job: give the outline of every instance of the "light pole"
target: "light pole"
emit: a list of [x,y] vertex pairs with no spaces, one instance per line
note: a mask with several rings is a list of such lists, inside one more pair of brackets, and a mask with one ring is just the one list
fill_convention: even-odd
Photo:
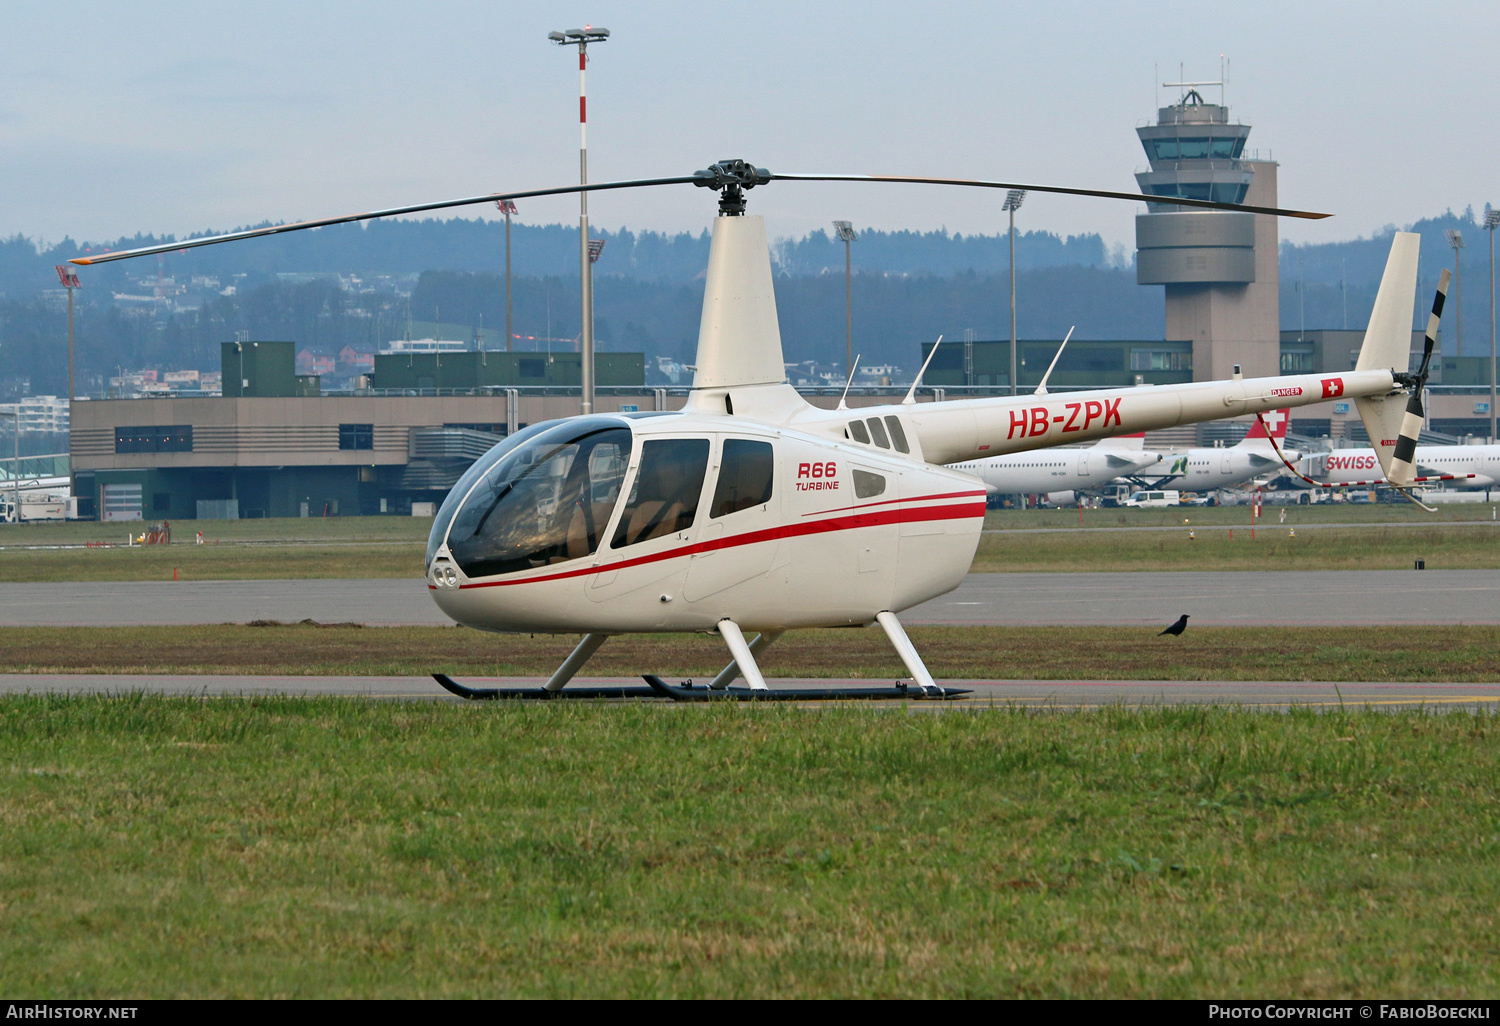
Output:
[[[592,414],[594,402],[594,352],[593,321],[587,205],[587,192],[580,192],[580,269],[582,298],[581,363],[581,413]],[[585,28],[550,32],[547,38],[561,46],[578,46],[580,81],[580,184],[587,185],[586,128],[586,82],[587,44],[604,42],[611,36],[608,29],[585,26]]]
[[21,505],[19,447],[19,427],[20,405],[19,400],[14,411],[10,411],[10,415],[13,419],[13,431],[14,461],[12,469],[12,477],[14,489],[13,498],[13,513],[17,524],[21,524]]
[[853,357],[852,346],[852,274],[851,243],[858,238],[849,220],[834,220],[834,224],[839,239],[844,242],[846,250],[846,373],[852,374]]
[[1010,293],[1010,382],[1012,395],[1018,395],[1017,363],[1015,256],[1015,213],[1021,206],[1026,195],[1026,190],[1009,190],[1002,209],[1009,212]]
[[68,398],[70,404],[74,396],[74,347],[73,290],[81,286],[77,275],[69,270],[65,265],[55,265],[55,270],[62,285],[67,290],[68,300]]
[[1445,235],[1455,254],[1455,317],[1456,355],[1462,357],[1462,320],[1461,287],[1461,251],[1464,247],[1464,242],[1461,231],[1456,229],[1446,229]]
[[512,285],[511,262],[511,215],[518,213],[514,200],[496,200],[496,206],[505,216],[505,257],[506,279],[506,353],[512,352],[513,329],[512,320]]
[[589,284],[589,294],[592,295],[593,283],[593,265],[597,263],[604,249],[607,239],[590,239],[588,243],[588,254],[589,264],[588,268]]
[[1483,225],[1490,233],[1490,296],[1491,318],[1491,340],[1490,397],[1489,404],[1490,422],[1489,439],[1492,445],[1497,442],[1496,417],[1496,313],[1494,232],[1500,224],[1500,210],[1493,209],[1487,203]]
[[[75,394],[74,363],[74,292],[81,284],[78,276],[65,265],[55,265],[55,270],[68,296],[68,389],[67,398],[69,417],[69,426],[71,432],[71,404],[74,400]],[[72,472],[70,459],[70,494],[75,494],[73,486],[75,482]],[[20,516],[18,504],[17,509],[17,523]],[[19,472],[19,463],[17,463],[17,475]],[[17,438],[19,433],[17,420]]]

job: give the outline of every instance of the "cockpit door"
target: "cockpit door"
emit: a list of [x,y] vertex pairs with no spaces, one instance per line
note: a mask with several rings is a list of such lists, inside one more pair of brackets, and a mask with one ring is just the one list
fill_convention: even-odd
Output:
[[661,589],[663,594],[675,597],[687,569],[689,552],[704,519],[711,438],[701,436],[694,438],[646,438],[641,444],[627,484],[628,492],[610,526],[608,538],[599,551],[600,571],[591,577],[586,593],[595,603],[610,600],[644,588]]
[[708,515],[698,539],[683,590],[683,597],[692,603],[706,599],[771,571],[780,547],[780,536],[776,529],[780,516],[780,498],[773,485],[776,479],[776,457],[774,445],[767,439],[725,437],[720,440]]

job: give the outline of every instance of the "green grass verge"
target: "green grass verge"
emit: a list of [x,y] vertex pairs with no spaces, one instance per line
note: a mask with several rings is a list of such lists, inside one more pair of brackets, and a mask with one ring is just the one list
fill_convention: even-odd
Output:
[[0,582],[183,580],[333,579],[406,578],[419,582],[424,573],[424,543],[416,541],[381,545],[349,543],[337,545],[310,543],[203,546],[151,546],[127,548],[40,550],[0,550]]
[[[1156,638],[1157,628],[918,626],[908,632],[933,675],[941,679],[1260,680],[1493,682],[1500,679],[1500,631],[1493,627],[1441,626],[1396,631],[1383,627],[1193,627],[1181,638]],[[438,670],[457,677],[549,676],[577,643],[577,636],[496,635],[461,628],[286,625],[284,626],[0,628],[0,645],[11,673],[209,673],[421,676]],[[896,679],[908,675],[880,630],[790,631],[759,660],[767,676]],[[645,672],[701,678],[718,672],[728,660],[722,641],[706,635],[630,635],[612,638],[587,665],[587,676],[632,676]]]
[[1194,531],[1196,538],[1188,535],[1199,521],[1183,524],[1180,516],[1177,532],[1091,531],[1060,533],[1025,531],[982,535],[972,567],[972,572],[1157,571],[1375,570],[1412,568],[1415,559],[1424,559],[1428,569],[1500,569],[1500,528],[1449,526],[1329,528],[1296,530],[1295,525],[1256,528],[1253,540],[1249,529]]
[[140,697],[0,698],[0,991],[50,997],[1266,997],[1487,998],[1500,986],[1499,729],[1490,715],[1258,714],[1221,709],[1154,708],[1059,715],[998,711],[918,717],[893,710],[712,706],[678,709],[562,703],[473,706],[321,700],[200,701]]
[[[1179,507],[1168,508],[1102,508],[1079,511],[1075,508],[1028,510],[991,510],[986,517],[985,528],[1005,530],[1151,527],[1180,525],[1185,516],[1195,524],[1217,526],[1250,527],[1251,511],[1249,506]],[[1407,502],[1372,504],[1322,504],[1306,506],[1265,506],[1258,526],[1279,525],[1280,512],[1285,508],[1288,526],[1323,524],[1347,524],[1366,525],[1396,523],[1429,524],[1460,522],[1493,521],[1493,505],[1483,503],[1440,506],[1431,514]]]
[[[265,542],[377,542],[410,541],[424,544],[434,521],[430,517],[371,516],[367,517],[299,518],[278,518],[234,520],[171,520],[174,547],[193,545],[197,531],[204,531],[206,544]],[[106,542],[123,545],[132,529],[136,535],[145,529],[146,523],[84,521],[80,522],[46,522],[0,525],[0,546],[31,544],[77,544]]]

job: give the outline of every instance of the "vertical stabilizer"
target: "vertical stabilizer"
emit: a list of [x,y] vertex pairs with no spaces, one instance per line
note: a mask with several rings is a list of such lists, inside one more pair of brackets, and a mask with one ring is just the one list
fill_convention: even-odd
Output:
[[[1356,366],[1356,371],[1389,369],[1402,374],[1408,371],[1419,245],[1419,236],[1414,233],[1396,233]],[[1411,475],[1392,474],[1395,448],[1409,397],[1397,395],[1357,398],[1355,404],[1384,473],[1394,483],[1405,484]]]
[[709,259],[696,360],[694,389],[716,389],[785,382],[785,372],[764,219],[757,216],[719,216],[715,221]]
[[1397,232],[1394,236],[1390,254],[1373,308],[1355,369],[1359,371],[1389,369],[1404,373],[1409,369],[1410,351],[1420,236],[1415,233]]

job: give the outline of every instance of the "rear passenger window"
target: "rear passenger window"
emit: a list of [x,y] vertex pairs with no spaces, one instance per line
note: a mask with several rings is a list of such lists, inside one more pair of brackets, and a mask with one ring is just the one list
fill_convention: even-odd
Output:
[[765,442],[740,439],[726,439],[723,445],[722,465],[711,508],[711,517],[716,519],[738,511],[769,502],[772,494],[773,472],[773,457],[772,446]]
[[890,444],[883,426],[879,418],[869,418],[867,422],[875,444],[882,448],[890,448]]
[[865,498],[877,496],[883,493],[886,486],[886,482],[883,476],[856,469],[852,473],[856,497]]
[[888,415],[885,419],[892,440],[896,449],[902,453],[909,453],[910,449],[902,426],[898,417],[893,415]]
[[869,435],[862,421],[851,421],[848,426],[851,436],[857,442],[864,444],[870,444],[870,439]]

